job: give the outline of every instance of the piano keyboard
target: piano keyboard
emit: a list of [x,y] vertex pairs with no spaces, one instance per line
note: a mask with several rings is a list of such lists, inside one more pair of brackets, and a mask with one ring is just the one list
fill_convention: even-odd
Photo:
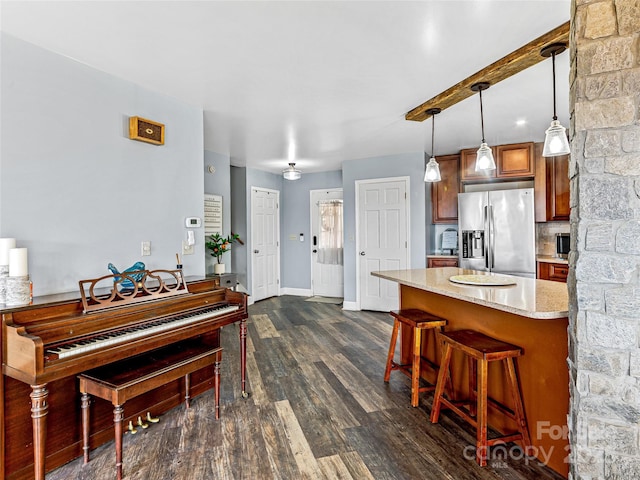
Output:
[[59,359],[70,357],[120,343],[126,342],[196,322],[203,319],[207,319],[235,311],[239,310],[239,305],[223,305],[209,309],[177,316],[160,319],[144,324],[121,330],[111,333],[107,333],[73,343],[67,344],[46,350],[46,352]]

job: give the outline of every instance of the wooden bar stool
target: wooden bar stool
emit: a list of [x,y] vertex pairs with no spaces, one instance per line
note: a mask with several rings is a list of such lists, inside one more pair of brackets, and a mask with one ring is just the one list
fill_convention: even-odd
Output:
[[[432,369],[437,372],[439,367],[428,360],[421,357],[422,343],[422,330],[438,329],[442,332],[443,327],[447,324],[446,320],[418,309],[405,309],[396,311],[389,311],[394,318],[394,322],[388,354],[385,373],[384,377],[384,381],[388,383],[390,378],[390,374],[392,370],[400,370],[411,378],[411,405],[415,407],[419,404],[419,392],[434,390],[436,386],[419,387],[421,372],[421,360],[425,360]],[[399,364],[393,361],[400,323],[411,327],[413,332],[413,341],[412,364]]]
[[[471,330],[463,330],[438,334],[444,345],[444,349],[436,387],[431,415],[431,423],[437,423],[442,405],[451,409],[476,428],[476,461],[481,466],[485,466],[487,462],[488,447],[499,443],[519,440],[525,449],[531,445],[522,399],[516,372],[514,358],[522,354],[522,348]],[[443,397],[452,352],[455,348],[468,356],[469,372],[469,401],[456,402]],[[513,410],[489,397],[488,396],[488,363],[492,361],[503,361],[509,390],[514,404]],[[487,405],[494,407],[516,422],[517,432],[491,439],[487,439]],[[462,409],[466,404],[468,411]]]

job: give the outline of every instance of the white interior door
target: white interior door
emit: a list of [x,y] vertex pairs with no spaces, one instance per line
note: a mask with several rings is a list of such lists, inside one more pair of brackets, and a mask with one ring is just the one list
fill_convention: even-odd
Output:
[[371,271],[406,269],[409,262],[408,227],[408,197],[409,181],[407,177],[400,179],[385,179],[377,181],[357,181],[357,228],[358,250],[358,284],[360,308],[366,310],[388,311],[399,307],[398,284],[372,276]]
[[[327,234],[328,222],[337,221],[332,215],[330,219],[324,206],[328,205],[333,207],[332,202],[342,201],[343,196],[342,189],[333,189],[329,190],[311,190],[311,234],[312,294],[316,296],[337,297],[344,297],[344,284],[343,263],[333,263],[333,259],[327,258],[328,256],[319,251],[322,242],[321,235]],[[342,216],[340,216],[340,232],[342,232]]]
[[253,301],[279,295],[279,192],[277,191],[252,187],[251,191],[252,255],[252,288],[251,293]]

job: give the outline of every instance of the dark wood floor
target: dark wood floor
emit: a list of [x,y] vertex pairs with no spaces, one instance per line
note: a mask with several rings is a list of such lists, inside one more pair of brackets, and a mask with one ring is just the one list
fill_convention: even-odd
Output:
[[[224,358],[222,372],[221,418],[216,422],[212,408],[213,394],[209,392],[195,398],[189,411],[180,406],[165,414],[159,423],[132,436],[126,434],[124,444],[124,472],[127,479],[161,480],[198,479],[456,479],[557,479],[562,478],[536,461],[518,458],[517,451],[509,458],[491,461],[490,466],[481,469],[464,451],[474,443],[474,432],[451,414],[444,412],[438,425],[428,422],[432,394],[423,394],[420,406],[413,409],[409,403],[409,378],[395,371],[388,385],[382,381],[391,328],[390,316],[381,313],[343,311],[339,305],[310,302],[298,297],[284,296],[258,302],[249,308],[248,376],[251,398],[241,399],[240,392],[236,325],[223,329]],[[77,459],[49,474],[47,480],[92,479],[115,479],[115,445],[111,442],[93,451],[91,462],[85,466]]]

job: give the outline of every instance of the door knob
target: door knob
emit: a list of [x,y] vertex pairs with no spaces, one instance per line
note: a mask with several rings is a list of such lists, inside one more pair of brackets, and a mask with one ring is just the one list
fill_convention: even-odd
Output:
[[313,253],[317,253],[317,250],[315,249],[312,250]]
[[254,253],[257,254],[259,253],[259,250],[256,249],[255,251],[254,249]]
[[365,256],[365,252],[363,251],[362,250],[359,254],[361,255],[359,256]]

